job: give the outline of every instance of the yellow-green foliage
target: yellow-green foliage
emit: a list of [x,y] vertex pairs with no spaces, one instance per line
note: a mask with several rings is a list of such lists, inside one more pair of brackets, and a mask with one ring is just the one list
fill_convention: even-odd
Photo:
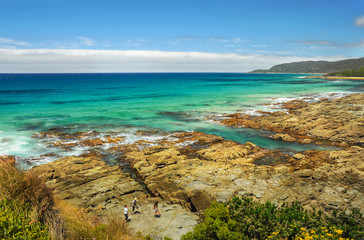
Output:
[[29,215],[30,212],[28,207],[24,206],[20,206],[17,202],[13,201],[8,201],[5,199],[0,202],[0,239],[31,239],[50,240],[49,234],[46,226],[39,222],[32,221]]
[[62,239],[63,229],[63,222],[56,209],[54,200],[53,193],[45,184],[34,172],[30,171],[25,172],[18,169],[14,166],[9,164],[0,164],[0,200],[6,200],[15,202],[18,206],[27,206],[27,216],[34,222],[40,222],[40,223],[48,226],[51,236],[55,239]]
[[309,211],[305,210],[299,203],[285,203],[278,207],[274,204],[269,202],[265,203],[256,202],[249,198],[243,198],[234,197],[228,204],[214,203],[205,212],[205,217],[204,221],[196,226],[193,232],[188,233],[181,238],[184,240],[194,240],[217,239],[222,240],[261,239],[278,240],[287,239],[291,240],[306,239],[321,239],[336,240],[349,238],[360,239],[364,237],[364,220],[360,212],[356,209],[351,210],[349,215],[342,211],[338,213],[334,212],[329,216],[315,210]]
[[56,201],[51,190],[45,184],[34,172],[30,171],[25,172],[20,170],[9,164],[0,164],[0,239],[60,239],[58,240],[67,239],[81,239],[85,240],[90,239],[106,239],[111,240],[116,239],[131,240],[136,238],[130,235],[125,222],[120,216],[110,216],[102,218],[96,218],[73,206],[63,201]]
[[[343,233],[343,230],[333,227],[325,228],[327,227],[322,227],[310,228],[312,229],[308,230],[305,228],[301,227],[299,231],[294,238],[294,240],[354,240],[349,238],[344,238],[342,237]],[[267,240],[279,240],[283,239],[280,236],[279,231],[275,232],[274,232],[269,236],[268,236]]]
[[4,164],[0,166],[0,199],[14,200],[23,205],[29,205],[32,211],[32,216],[33,220],[40,221],[46,221],[54,212],[54,204],[53,193],[37,175],[30,171],[24,172],[11,165]]
[[339,76],[346,77],[364,77],[364,67],[361,68],[356,70],[351,70],[339,72],[335,72],[327,74],[327,76],[336,76],[341,77]]

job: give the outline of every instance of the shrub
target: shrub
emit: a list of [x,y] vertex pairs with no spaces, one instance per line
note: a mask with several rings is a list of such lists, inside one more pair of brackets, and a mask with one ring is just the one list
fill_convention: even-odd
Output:
[[[135,238],[130,235],[124,220],[119,217],[109,216],[102,219],[93,217],[71,205],[64,202],[55,200],[52,190],[48,188],[42,180],[32,171],[24,172],[9,164],[3,163],[0,166],[0,239],[65,239],[93,239],[123,239],[127,240]],[[24,208],[19,207],[24,205]]]
[[0,239],[35,239],[46,240],[51,239],[49,235],[47,227],[43,224],[41,222],[33,221],[29,215],[30,213],[30,208],[26,205],[21,205],[15,201],[9,201],[5,199],[0,201]]
[[335,72],[327,74],[327,76],[331,76],[346,77],[364,77],[364,68],[359,68],[361,69],[354,70],[350,70],[338,72]]
[[27,206],[27,211],[30,212],[26,215],[34,222],[39,222],[48,225],[52,238],[57,239],[63,239],[63,223],[56,209],[52,190],[48,188],[42,180],[32,171],[24,172],[9,164],[1,164],[0,171],[0,200],[14,201],[21,206]]
[[308,212],[297,202],[283,204],[279,207],[274,204],[269,202],[265,203],[254,202],[251,198],[240,198],[236,197],[226,204],[218,203],[214,202],[205,212],[205,217],[204,221],[196,226],[193,232],[188,233],[181,238],[184,240],[201,239],[301,239],[330,239],[351,238],[358,239],[363,238],[364,227],[363,222],[363,218],[358,210],[352,210],[350,214],[346,214],[342,211],[339,213],[334,213],[330,216],[326,216],[322,212],[313,210]]

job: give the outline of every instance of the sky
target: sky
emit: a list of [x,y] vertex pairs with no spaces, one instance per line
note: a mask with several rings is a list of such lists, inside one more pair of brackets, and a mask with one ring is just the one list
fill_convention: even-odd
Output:
[[0,73],[45,72],[245,72],[261,68],[269,68],[274,65],[287,62],[310,60],[324,60],[333,61],[342,59],[364,57],[364,0],[137,0],[0,0]]

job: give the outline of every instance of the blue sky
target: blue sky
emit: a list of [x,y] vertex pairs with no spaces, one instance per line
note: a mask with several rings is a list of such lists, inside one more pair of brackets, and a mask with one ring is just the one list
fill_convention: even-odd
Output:
[[[200,62],[202,71],[214,71],[247,71],[288,61],[319,59],[334,60],[364,56],[364,0],[182,0],[178,1],[144,0],[125,1],[121,0],[32,0],[0,0],[0,72],[44,71],[67,72],[67,63],[72,56],[73,65],[79,63],[79,69],[74,65],[69,71],[139,71],[197,71]],[[132,69],[126,63],[129,58],[135,64]],[[42,70],[40,64],[45,61],[49,64]],[[116,61],[119,67],[115,66],[108,59]],[[187,65],[192,58],[193,64]]]

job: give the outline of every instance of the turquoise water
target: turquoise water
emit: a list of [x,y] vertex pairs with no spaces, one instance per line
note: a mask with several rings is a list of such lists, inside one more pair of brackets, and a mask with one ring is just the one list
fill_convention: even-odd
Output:
[[21,158],[35,158],[39,164],[53,159],[38,157],[44,154],[54,152],[63,155],[79,154],[82,150],[64,152],[47,147],[44,141],[30,137],[34,134],[54,128],[66,131],[88,131],[95,130],[101,133],[117,133],[127,137],[127,142],[132,142],[140,138],[134,133],[138,130],[155,130],[156,139],[163,132],[193,130],[216,134],[242,143],[249,141],[270,149],[285,149],[296,151],[312,148],[319,148],[319,146],[292,144],[266,138],[269,133],[256,130],[221,126],[212,120],[228,113],[241,112],[253,113],[257,110],[274,110],[270,104],[309,96],[315,99],[323,97],[336,97],[351,93],[363,91],[364,81],[341,80],[335,81],[316,79],[304,79],[299,74],[244,74],[222,73],[140,73],[138,74],[0,74],[0,111],[2,119],[0,123],[0,155],[15,155]]

